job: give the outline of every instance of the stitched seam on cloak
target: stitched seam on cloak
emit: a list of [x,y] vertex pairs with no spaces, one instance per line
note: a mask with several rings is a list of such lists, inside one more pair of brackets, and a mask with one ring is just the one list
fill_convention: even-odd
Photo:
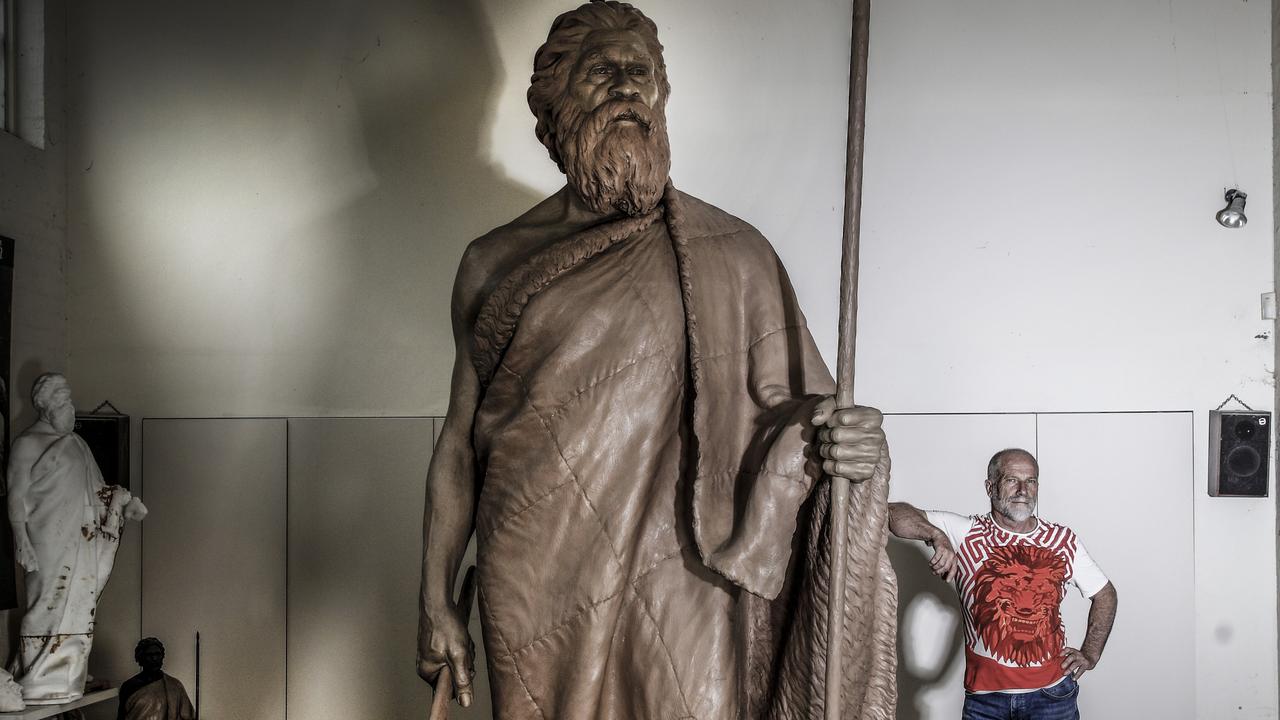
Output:
[[[572,477],[568,477],[513,513],[495,521],[493,525],[482,537],[478,537],[478,541],[486,540],[521,515],[532,509],[567,484],[572,481]],[[657,355],[657,353],[636,359],[625,366],[593,383],[576,394],[570,399],[550,413],[549,417],[557,417],[563,410],[567,409],[569,403],[575,401],[583,394],[603,382],[648,359]],[[502,364],[497,369],[509,374],[518,380],[530,407],[536,415],[538,412],[530,397],[528,385],[523,376]]]
[[[623,275],[629,280],[631,292],[635,295],[648,314],[655,328],[661,327],[661,322],[658,315],[639,288],[639,284],[630,268],[623,264],[622,269]],[[666,364],[668,369],[677,382],[681,382],[681,378],[671,361],[671,349],[668,344],[664,343],[658,347],[666,356]],[[683,336],[684,330],[682,326],[679,331]]]
[[683,547],[653,562],[650,567],[643,571],[629,584],[624,580],[621,586],[606,596],[579,607],[551,628],[513,651],[509,651],[512,656],[519,654],[579,620],[590,611],[616,598],[630,588],[636,591],[635,584],[654,572],[662,563],[679,556],[685,551]]
[[757,345],[778,333],[790,330],[803,329],[807,328],[807,324],[790,324],[766,331],[749,341],[746,345],[741,348],[714,354],[702,356],[704,360],[716,359],[732,355],[742,354],[751,351]]
[[699,241],[729,239],[736,239],[739,234],[746,228],[741,229],[728,230],[721,232],[716,232],[704,235],[686,235],[685,240],[690,241],[695,240]]
[[[626,371],[635,367],[648,360],[658,357],[663,353],[660,351],[633,358],[624,365],[578,389],[571,395],[551,408],[547,408],[549,418],[557,418],[583,395],[592,390],[604,382],[610,380]],[[522,385],[524,383],[523,377],[503,365],[498,368],[521,378]],[[666,367],[674,374],[669,362]],[[676,375],[677,382],[681,379]]]
[[[547,720],[546,715],[532,694],[517,663],[513,653],[511,654],[510,645],[501,631],[496,621],[490,623],[494,630],[494,633],[506,649],[506,655],[511,660],[512,667],[521,686],[530,702],[543,720]],[[486,607],[487,603],[481,605],[481,607]],[[484,594],[481,589],[480,594]]]
[[[683,379],[671,362],[669,345],[665,343],[659,346],[658,351],[638,357],[625,365],[579,389],[572,395],[557,404],[554,409],[550,409],[550,417],[557,417],[582,395],[601,383],[646,360],[665,355],[667,369],[678,384],[683,384]],[[624,263],[620,269],[630,283],[630,289],[647,312],[656,329],[661,324],[657,314],[638,287],[638,282],[629,268]],[[500,366],[505,370],[519,376],[508,368]],[[636,233],[644,232],[645,228]]]
[[532,298],[565,273],[649,226],[663,214],[659,208],[643,216],[612,221],[577,232],[535,254],[509,274],[485,300],[474,324],[472,336],[474,351],[471,358],[482,387],[487,387],[513,336],[520,318]]
[[[530,406],[542,424],[545,431],[550,436],[563,463],[569,471],[574,482],[591,512],[607,542],[620,573],[625,577],[626,566],[622,563],[620,554],[604,522],[581,482],[576,472],[565,457],[554,432],[544,418],[530,402]],[[653,626],[653,630],[664,650],[685,711],[689,713],[689,704],[682,685],[680,677],[675,667],[672,653],[660,631],[648,605],[637,591],[637,596]]]

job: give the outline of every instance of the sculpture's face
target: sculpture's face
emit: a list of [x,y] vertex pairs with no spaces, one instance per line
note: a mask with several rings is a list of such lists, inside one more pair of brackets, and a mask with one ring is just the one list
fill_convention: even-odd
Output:
[[[584,111],[589,112],[611,99],[628,99],[638,101],[652,109],[657,108],[661,93],[655,74],[655,62],[640,35],[633,31],[617,30],[597,30],[590,33],[585,39],[569,80],[568,94]],[[635,119],[618,119],[613,122],[636,124]]]
[[634,31],[596,30],[586,36],[567,80],[566,86],[554,109],[557,146],[569,183],[588,207],[600,213],[616,210],[632,216],[646,213],[660,202],[670,168],[670,150],[664,114],[665,97],[655,74],[655,59],[648,51],[640,35]]
[[1035,512],[1038,499],[1038,471],[1033,460],[1025,455],[1012,454],[1002,458],[1000,475],[993,481],[988,481],[987,490],[990,497],[993,511],[1016,523],[1020,523],[1029,519]]
[[60,434],[70,433],[74,430],[75,420],[75,409],[71,400],[71,390],[69,385],[63,385],[55,391],[49,404],[42,413],[43,418]]
[[164,648],[153,645],[149,645],[141,654],[139,658],[139,664],[145,670],[157,670],[161,669],[164,659]]

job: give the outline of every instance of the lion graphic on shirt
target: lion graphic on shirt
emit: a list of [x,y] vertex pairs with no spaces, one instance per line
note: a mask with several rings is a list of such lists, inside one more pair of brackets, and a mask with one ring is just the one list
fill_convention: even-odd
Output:
[[1062,649],[1059,630],[1061,626],[1060,606],[1063,584],[1067,569],[1067,559],[1051,549],[1025,545],[991,547],[989,557],[975,576],[973,615],[983,643],[996,659],[1024,666],[1043,662],[1059,655]]

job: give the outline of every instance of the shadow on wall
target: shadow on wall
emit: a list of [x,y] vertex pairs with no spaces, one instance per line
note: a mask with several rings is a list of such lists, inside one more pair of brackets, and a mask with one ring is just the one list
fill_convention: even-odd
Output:
[[[899,582],[898,625],[898,720],[921,720],[925,717],[926,695],[939,688],[956,663],[964,662],[961,650],[963,645],[962,610],[953,587],[932,574],[928,563],[933,551],[919,544],[890,538],[887,550]],[[939,626],[911,610],[923,602],[941,609],[955,622],[943,626],[942,637],[921,637],[927,633],[939,633]],[[941,647],[937,652],[920,652],[921,647]]]
[[532,207],[542,196],[510,179],[488,159],[487,137],[502,77],[493,29],[479,4],[452,0],[342,0],[318,5],[230,0],[213,4],[127,3],[116,9],[81,7],[74,18],[71,143],[75,155],[68,184],[72,243],[72,349],[74,370],[92,394],[127,399],[134,414],[188,416],[374,414],[414,415],[443,407],[453,358],[448,301],[458,261],[467,242]]
[[[407,371],[432,387],[429,399],[448,395],[448,367],[427,368],[414,354],[421,346],[450,345],[448,300],[458,262],[467,243],[493,227],[511,221],[543,198],[509,179],[488,158],[485,140],[501,78],[492,30],[478,4],[448,0],[426,0],[353,5],[348,50],[339,81],[348,84],[358,108],[369,165],[377,180],[375,189],[336,211],[328,222],[345,226],[346,247],[342,249],[345,296],[332,304],[331,326],[357,345],[381,350],[356,359],[369,364],[352,368],[350,356],[330,356],[315,368],[306,398],[324,408],[357,408],[367,402],[352,379],[370,372],[404,376]],[[423,288],[427,288],[431,307],[422,307]],[[527,126],[532,137],[534,120],[530,115]]]

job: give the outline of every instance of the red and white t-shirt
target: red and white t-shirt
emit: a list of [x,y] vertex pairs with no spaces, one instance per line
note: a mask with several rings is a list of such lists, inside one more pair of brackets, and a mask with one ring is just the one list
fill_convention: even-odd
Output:
[[1000,527],[989,514],[968,517],[948,512],[928,511],[927,519],[946,534],[957,555],[959,571],[955,581],[964,606],[966,657],[965,690],[969,692],[1026,692],[1054,685],[1064,677],[1060,657],[1066,640],[1060,609],[1069,582],[1088,599],[1109,582],[1070,528],[1037,518],[1038,526],[1028,533],[1016,533]]

